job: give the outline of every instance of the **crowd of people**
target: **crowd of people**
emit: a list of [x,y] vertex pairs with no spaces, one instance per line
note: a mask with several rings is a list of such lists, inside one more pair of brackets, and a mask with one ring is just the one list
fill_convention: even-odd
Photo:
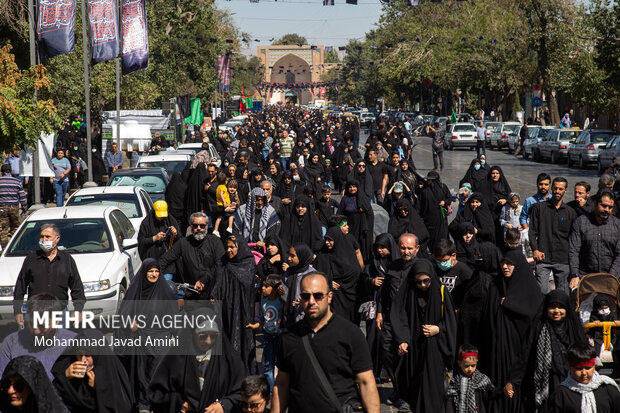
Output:
[[[222,302],[222,321],[192,332],[197,355],[93,355],[89,348],[33,349],[31,340],[38,335],[76,336],[75,332],[60,329],[43,331],[33,326],[28,315],[66,306],[70,294],[77,311],[83,306],[84,292],[70,255],[56,248],[62,235],[54,225],[41,228],[41,251],[33,251],[25,260],[14,291],[17,302],[28,292],[26,320],[16,307],[16,319],[26,327],[6,338],[0,349],[0,411],[229,412],[233,411],[272,412],[379,412],[381,402],[377,385],[391,381],[392,392],[384,401],[406,412],[620,412],[620,392],[614,380],[598,373],[604,339],[600,328],[584,332],[583,321],[570,297],[583,275],[598,272],[620,276],[620,244],[616,178],[603,174],[595,191],[585,182],[577,182],[571,202],[566,178],[539,174],[536,193],[526,198],[512,191],[502,167],[488,165],[484,153],[473,159],[454,197],[435,169],[422,176],[411,161],[414,141],[402,123],[381,122],[366,141],[363,156],[359,149],[359,122],[324,115],[320,112],[291,108],[269,108],[253,114],[233,133],[195,132],[204,149],[185,170],[172,176],[163,201],[157,201],[137,233],[141,264],[118,312],[131,314],[132,300],[177,302],[178,296],[167,281],[189,284],[200,298]],[[616,298],[594,293],[588,320],[616,320]],[[220,168],[212,163],[207,144],[213,144],[224,160]],[[385,226],[376,222],[383,213],[390,219]],[[612,350],[615,367],[620,353]],[[264,351],[257,358],[257,341]]]

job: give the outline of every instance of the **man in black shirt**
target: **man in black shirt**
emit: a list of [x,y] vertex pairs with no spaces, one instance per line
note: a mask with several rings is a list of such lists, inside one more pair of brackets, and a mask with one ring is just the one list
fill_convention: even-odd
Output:
[[[327,278],[324,274],[315,272],[307,274],[301,281],[301,291],[300,295],[305,314],[304,319],[296,323],[281,335],[278,347],[277,366],[279,370],[273,390],[272,413],[283,413],[287,410],[297,413],[340,412],[342,405],[358,398],[357,381],[364,410],[369,413],[380,413],[380,403],[372,366],[370,354],[364,337],[358,327],[341,317],[331,312],[330,306],[333,295]],[[331,396],[322,384],[305,348],[304,340],[309,340],[309,346],[314,354],[329,383],[328,387],[338,400],[339,406],[335,406]]]
[[434,248],[434,256],[438,269],[437,274],[450,293],[454,302],[455,308],[459,309],[464,293],[464,285],[471,277],[473,272],[465,263],[457,261],[456,249],[455,245],[450,239],[440,239],[436,244]]
[[536,263],[536,278],[541,288],[541,292],[546,295],[550,291],[549,278],[553,271],[555,288],[569,293],[568,282],[570,272],[568,264],[569,237],[572,224],[577,216],[575,210],[562,201],[563,197],[567,190],[567,180],[562,177],[556,177],[552,183],[552,196],[549,200],[532,205],[530,212],[529,237],[534,259]]
[[63,307],[66,308],[68,303],[68,290],[71,290],[71,297],[75,311],[81,312],[86,301],[82,281],[75,262],[69,253],[57,249],[60,238],[60,229],[54,224],[44,224],[41,228],[39,245],[41,250],[30,252],[25,259],[15,285],[13,309],[16,321],[19,325],[23,325],[22,305],[25,294],[31,297],[37,294],[46,293],[52,294],[61,301]]
[[373,184],[373,192],[375,196],[375,203],[381,204],[385,196],[387,185],[389,180],[388,175],[390,171],[388,166],[385,163],[378,160],[378,155],[376,149],[373,148],[367,151],[368,156],[367,169],[372,178]]
[[588,212],[592,212],[594,205],[592,198],[590,198],[591,185],[584,181],[575,183],[574,192],[574,200],[567,203],[567,205],[573,208],[576,212],[578,217]]

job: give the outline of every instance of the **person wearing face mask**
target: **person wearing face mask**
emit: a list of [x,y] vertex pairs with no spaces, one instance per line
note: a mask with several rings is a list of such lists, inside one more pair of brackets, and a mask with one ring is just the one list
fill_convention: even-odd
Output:
[[460,286],[471,278],[473,271],[464,263],[458,261],[457,257],[455,244],[448,239],[440,239],[437,243],[434,249],[434,257],[438,269],[437,274],[444,285],[451,294],[457,310],[462,299],[462,294]]
[[[597,294],[594,298],[592,312],[590,316],[589,322],[602,321],[600,322],[613,321],[617,319],[616,311],[612,310],[610,298],[605,294]],[[599,357],[602,350],[603,340],[603,330],[600,328],[595,328],[588,330],[588,335],[593,341],[597,357]],[[612,354],[614,362],[614,366],[617,366],[620,361],[620,349],[616,349],[618,345],[618,336],[620,332],[618,328],[613,328],[611,331],[611,338],[610,343],[613,349]],[[618,367],[616,367],[613,376],[618,378]]]
[[180,239],[180,241],[175,243],[171,249],[160,257],[159,262],[161,268],[173,268],[172,263],[178,262],[179,258],[182,258],[181,265],[176,265],[175,282],[184,282],[192,284],[196,290],[201,291],[210,286],[213,279],[217,262],[225,253],[222,243],[218,238],[211,234],[207,234],[207,216],[201,212],[196,212],[191,215],[189,219],[192,231],[191,235]]
[[97,183],[99,186],[103,185],[103,177],[106,173],[106,170],[104,161],[100,151],[96,146],[93,146],[91,150],[92,152],[92,165],[93,181]]
[[486,162],[485,158],[482,157],[478,158],[474,158],[471,162],[469,167],[464,176],[459,183],[459,186],[462,187],[464,183],[471,183],[471,188],[474,192],[478,192],[482,190],[485,184],[487,176],[490,170]]
[[43,224],[41,227],[39,244],[40,250],[29,252],[23,263],[14,288],[14,296],[13,309],[17,324],[23,325],[22,303],[25,295],[31,296],[42,293],[50,293],[60,300],[65,309],[68,304],[69,289],[73,305],[75,311],[81,312],[86,300],[82,281],[74,259],[69,253],[58,249],[58,245],[61,239],[59,227],[54,224]]
[[603,189],[598,192],[594,207],[594,212],[585,214],[575,219],[571,231],[569,241],[570,289],[576,288],[580,277],[590,273],[599,272],[610,273],[616,276],[620,276],[620,236],[620,220],[611,214],[614,208],[615,200],[613,192],[607,189]]

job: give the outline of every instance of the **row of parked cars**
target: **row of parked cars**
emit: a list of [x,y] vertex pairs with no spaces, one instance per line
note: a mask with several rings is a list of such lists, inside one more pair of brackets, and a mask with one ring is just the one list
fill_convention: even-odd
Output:
[[[39,235],[43,224],[52,223],[59,227],[61,235],[58,248],[70,253],[75,260],[84,285],[87,302],[85,308],[99,314],[111,314],[116,311],[141,263],[138,251],[137,237],[142,220],[151,213],[154,201],[164,199],[166,187],[172,174],[183,170],[201,148],[200,143],[180,145],[176,151],[163,151],[158,155],[148,155],[140,158],[137,167],[117,170],[110,178],[106,186],[81,189],[71,194],[63,207],[45,208],[37,210],[28,216],[16,232],[0,256],[0,323],[4,324],[13,321],[12,301],[15,283],[26,255],[31,251],[38,250]],[[211,145],[210,150],[212,157],[221,163],[220,157]]]

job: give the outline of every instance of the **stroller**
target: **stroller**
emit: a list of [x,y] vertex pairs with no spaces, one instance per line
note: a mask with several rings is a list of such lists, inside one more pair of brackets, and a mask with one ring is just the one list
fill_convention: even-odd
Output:
[[590,317],[592,313],[594,297],[599,294],[604,294],[608,296],[611,310],[617,313],[618,307],[620,300],[620,282],[614,275],[607,273],[593,273],[585,276],[581,279],[576,290],[576,311],[578,312],[586,333],[592,329],[602,329],[603,333],[603,348],[601,352],[600,358],[602,362],[612,362],[612,357],[610,349],[612,334],[612,328],[616,328],[620,327],[620,320],[608,321],[596,321],[590,322]]

